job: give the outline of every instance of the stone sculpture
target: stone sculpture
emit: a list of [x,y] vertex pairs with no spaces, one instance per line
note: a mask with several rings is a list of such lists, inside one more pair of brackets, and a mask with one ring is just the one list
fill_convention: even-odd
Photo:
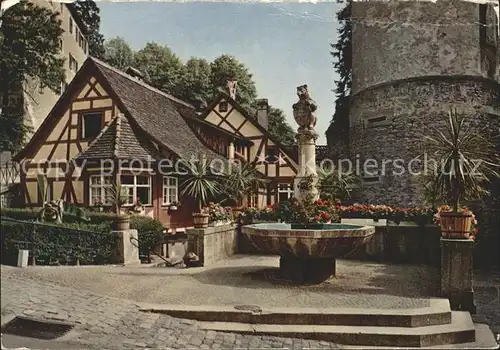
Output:
[[316,102],[311,98],[307,85],[303,85],[298,87],[297,88],[297,96],[299,97],[299,101],[292,106],[295,120],[299,126],[299,131],[304,130],[314,130],[317,120],[315,113],[317,106]]

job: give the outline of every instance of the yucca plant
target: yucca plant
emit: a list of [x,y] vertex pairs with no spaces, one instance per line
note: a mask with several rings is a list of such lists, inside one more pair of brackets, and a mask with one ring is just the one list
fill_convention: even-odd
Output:
[[493,177],[500,177],[498,170],[500,162],[494,144],[483,135],[483,133],[467,126],[465,122],[465,117],[459,115],[455,110],[451,109],[448,114],[446,128],[435,128],[432,135],[425,137],[427,149],[431,154],[433,159],[438,165],[433,169],[437,170],[433,181],[429,182],[430,187],[438,198],[442,198],[452,207],[453,211],[458,213],[461,201],[476,199],[488,193],[486,185]]
[[224,197],[234,199],[232,200],[237,200],[251,194],[256,189],[267,183],[267,182],[253,164],[247,162],[243,163],[239,163],[233,162],[224,173],[224,179],[221,193]]
[[109,198],[112,204],[114,211],[116,215],[120,215],[122,206],[127,203],[128,199],[128,192],[126,188],[122,186],[119,180],[117,180],[110,189],[109,196]]
[[188,195],[196,200],[198,212],[201,212],[204,204],[221,193],[223,180],[224,178],[221,172],[214,168],[214,160],[200,153],[198,156],[186,157],[181,158],[178,163],[183,177],[184,178],[180,185],[182,195]]

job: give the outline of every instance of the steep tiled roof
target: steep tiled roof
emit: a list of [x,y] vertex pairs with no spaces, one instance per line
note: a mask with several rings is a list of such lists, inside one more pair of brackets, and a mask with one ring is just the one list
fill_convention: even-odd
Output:
[[146,160],[150,158],[153,160],[161,158],[159,153],[147,139],[143,133],[138,130],[133,130],[126,117],[119,115],[114,118],[109,123],[89,146],[86,150],[76,157],[77,160],[86,159],[137,159]]
[[94,62],[124,106],[128,115],[134,120],[141,129],[178,155],[183,156],[190,156],[194,154],[203,153],[210,157],[221,158],[218,154],[210,149],[200,140],[189,126],[179,111],[181,106],[186,110],[195,110],[193,106],[163,92],[118,70],[95,58],[89,58]]

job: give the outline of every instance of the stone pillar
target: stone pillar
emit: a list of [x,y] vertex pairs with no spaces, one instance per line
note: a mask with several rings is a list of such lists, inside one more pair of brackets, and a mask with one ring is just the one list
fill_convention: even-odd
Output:
[[471,239],[447,239],[441,238],[441,296],[449,299],[452,310],[459,310],[468,311],[471,313],[476,313],[476,307],[474,303],[473,288],[473,255],[474,241]]
[[[309,129],[301,130],[299,129],[296,137],[298,141],[298,147],[299,155],[298,153],[299,168],[298,173],[294,180],[294,197],[300,200],[305,199],[305,196],[309,194],[312,195],[314,200],[319,199],[319,193],[316,185],[318,180],[318,176],[316,168],[316,141],[319,135],[313,130],[307,130]],[[312,188],[306,191],[300,189],[299,184],[310,176],[312,179]]]
[[138,237],[138,231],[134,229],[119,231],[112,231],[112,233],[118,235],[119,239],[116,254],[116,263],[127,265],[140,265],[141,263],[139,256],[139,247],[138,249],[139,242],[137,241]]
[[17,267],[27,267],[28,265],[28,260],[30,251],[28,250],[24,250],[20,249],[18,252]]

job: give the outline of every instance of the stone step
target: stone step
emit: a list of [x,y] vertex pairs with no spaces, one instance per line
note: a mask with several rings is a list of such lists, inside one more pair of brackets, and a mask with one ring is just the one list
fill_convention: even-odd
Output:
[[448,299],[437,299],[430,299],[429,307],[413,309],[382,309],[360,308],[261,308],[255,305],[223,306],[152,305],[142,305],[142,311],[168,314],[173,317],[209,322],[231,322],[253,324],[304,325],[366,326],[407,327],[417,327],[447,324],[451,324],[451,313]]
[[475,342],[475,327],[468,312],[454,312],[452,314],[452,322],[447,324],[418,327],[384,327],[362,326],[314,325],[287,325],[265,324],[254,324],[227,322],[199,322],[200,329],[245,334],[287,337],[333,342],[338,344],[368,346],[399,347],[414,347],[418,348],[454,344]]

